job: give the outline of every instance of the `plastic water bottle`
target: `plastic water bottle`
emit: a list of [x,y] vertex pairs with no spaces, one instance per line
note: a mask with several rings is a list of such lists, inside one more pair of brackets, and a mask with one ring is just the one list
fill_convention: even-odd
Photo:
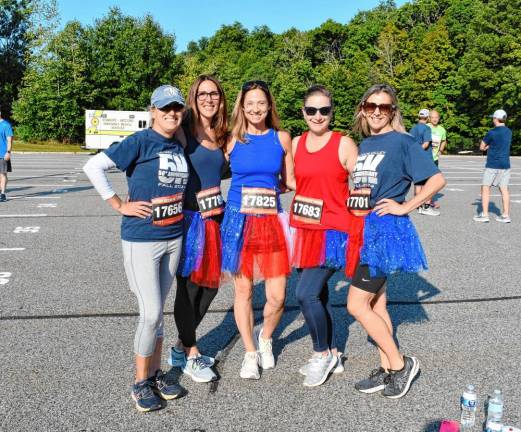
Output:
[[494,390],[493,396],[489,398],[488,405],[487,413],[486,432],[501,431],[502,426],[503,404],[503,396],[500,390]]
[[463,431],[469,430],[473,428],[475,424],[476,420],[477,397],[474,385],[468,385],[461,398],[461,419],[460,421]]

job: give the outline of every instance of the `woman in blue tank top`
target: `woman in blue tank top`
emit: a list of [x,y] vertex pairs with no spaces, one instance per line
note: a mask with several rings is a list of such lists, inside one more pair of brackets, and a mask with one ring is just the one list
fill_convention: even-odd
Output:
[[[288,247],[289,229],[287,215],[282,212],[279,197],[281,187],[294,189],[295,184],[291,151],[291,138],[287,132],[279,131],[279,120],[273,98],[266,83],[262,81],[251,81],[244,84],[237,98],[232,116],[232,133],[226,148],[226,154],[231,164],[232,180],[221,230],[223,250],[222,269],[232,274],[235,287],[234,314],[246,351],[240,374],[243,379],[260,379],[259,366],[266,370],[274,367],[271,337],[281,317],[284,305],[286,278],[290,271]],[[254,338],[253,331],[254,319],[252,305],[253,278],[265,278],[266,298],[263,327]]]
[[182,128],[178,135],[183,144],[189,165],[190,175],[184,198],[184,209],[185,233],[181,258],[178,270],[174,314],[179,336],[176,346],[172,347],[170,354],[170,364],[180,368],[196,382],[209,382],[217,378],[211,367],[214,363],[214,359],[200,353],[196,344],[196,329],[202,320],[217,293],[221,275],[221,249],[220,224],[224,210],[224,201],[220,190],[221,176],[226,162],[223,150],[228,134],[228,127],[225,95],[219,82],[212,76],[202,75],[197,78],[189,90],[188,107]]

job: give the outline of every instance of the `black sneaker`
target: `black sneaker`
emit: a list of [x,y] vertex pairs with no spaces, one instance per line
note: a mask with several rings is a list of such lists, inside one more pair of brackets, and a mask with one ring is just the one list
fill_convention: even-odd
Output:
[[403,369],[399,371],[391,371],[386,379],[386,384],[382,395],[388,398],[397,399],[403,397],[408,391],[413,380],[419,371],[419,361],[414,357],[410,357],[404,356],[404,362],[405,364]]
[[157,370],[155,375],[152,379],[152,388],[155,393],[165,400],[172,400],[184,395],[185,391],[183,387],[178,384],[171,375],[163,373],[161,370]]
[[0,202],[6,202],[7,200],[6,194],[2,193],[1,195],[0,193]]
[[381,366],[380,368],[372,370],[368,378],[362,380],[355,384],[355,389],[359,391],[367,394],[371,394],[383,390],[385,387],[385,380],[389,374]]
[[134,384],[132,387],[131,398],[135,401],[137,410],[143,412],[147,412],[160,409],[162,406],[161,399],[155,394],[153,390],[153,386],[154,378],[150,378]]

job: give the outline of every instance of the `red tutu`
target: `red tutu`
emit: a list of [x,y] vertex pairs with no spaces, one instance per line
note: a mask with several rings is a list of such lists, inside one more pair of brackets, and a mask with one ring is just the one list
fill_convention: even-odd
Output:
[[221,280],[221,246],[220,225],[215,221],[211,219],[204,219],[205,231],[205,240],[202,258],[199,268],[192,271],[190,278],[192,282],[200,286],[212,288],[218,288]]
[[325,260],[325,230],[321,230],[297,228],[295,232],[293,249],[292,266],[298,268],[307,268],[319,266],[323,264]]
[[257,279],[259,276],[265,279],[288,275],[291,271],[289,262],[288,249],[286,240],[281,222],[277,215],[267,215],[262,217],[250,216],[246,216],[245,224],[243,234],[243,243],[240,258],[239,274],[240,273],[250,279]]

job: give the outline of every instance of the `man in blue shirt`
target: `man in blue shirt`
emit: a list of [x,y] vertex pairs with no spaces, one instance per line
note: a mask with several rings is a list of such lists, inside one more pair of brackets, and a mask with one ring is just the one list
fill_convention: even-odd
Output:
[[13,131],[10,123],[3,119],[1,111],[0,112],[0,202],[5,202],[7,199],[5,194],[7,183],[7,173],[11,171],[11,163],[10,159],[13,136]]
[[[421,109],[418,114],[418,123],[413,126],[409,132],[420,146],[427,152],[432,153],[432,133],[431,129],[427,124],[430,113],[428,109]],[[432,201],[428,201],[418,208],[418,213],[431,216],[437,216],[441,213],[431,207]],[[415,194],[419,194],[422,187],[421,185],[415,185]]]
[[490,190],[491,186],[499,187],[502,198],[503,211],[501,215],[496,217],[496,221],[504,223],[510,223],[511,221],[509,214],[510,198],[508,187],[510,176],[510,151],[512,135],[512,131],[504,125],[508,114],[504,110],[500,109],[495,111],[492,116],[494,128],[488,131],[480,144],[480,151],[487,151],[487,157],[485,169],[482,182],[481,194],[482,204],[482,212],[473,218],[475,222],[489,222],[489,217],[488,213],[490,197]]

